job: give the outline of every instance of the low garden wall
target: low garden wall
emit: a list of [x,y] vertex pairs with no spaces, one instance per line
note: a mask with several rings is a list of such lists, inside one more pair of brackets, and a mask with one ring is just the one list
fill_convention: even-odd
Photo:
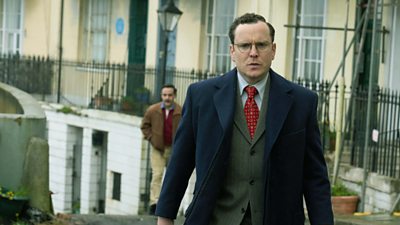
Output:
[[[25,189],[25,195],[30,198],[32,202],[43,201],[38,199],[42,197],[48,200],[49,193],[48,190],[48,149],[46,137],[46,118],[43,110],[36,100],[28,94],[18,89],[0,82],[0,186],[16,192],[20,189]],[[47,211],[50,207],[47,202],[47,205],[35,206],[40,209]],[[35,190],[40,190],[43,194],[36,193]]]
[[[393,209],[396,210],[400,210],[400,203],[396,206],[394,205],[400,193],[400,180],[384,176],[379,175],[375,173],[369,173],[367,180],[366,199],[364,209],[365,212],[375,212],[373,213],[382,212],[389,212]],[[361,194],[363,179],[363,169],[359,168],[353,167],[349,165],[342,164],[340,168],[339,177],[342,183],[347,187],[352,190],[357,192],[361,198]]]

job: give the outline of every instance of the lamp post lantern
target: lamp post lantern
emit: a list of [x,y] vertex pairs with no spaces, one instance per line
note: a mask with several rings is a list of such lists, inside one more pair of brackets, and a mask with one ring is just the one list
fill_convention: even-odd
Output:
[[169,33],[173,31],[177,24],[182,14],[182,10],[181,12],[175,5],[173,0],[168,0],[168,2],[159,9],[157,11],[159,21],[161,25],[161,27],[164,32],[164,51],[162,54],[163,58],[162,71],[161,83],[162,82],[161,86],[165,84],[166,79],[166,75],[167,57],[168,51]]

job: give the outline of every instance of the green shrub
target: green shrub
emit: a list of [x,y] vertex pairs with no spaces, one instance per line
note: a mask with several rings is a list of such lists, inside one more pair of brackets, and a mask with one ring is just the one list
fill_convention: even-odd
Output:
[[331,190],[332,192],[332,196],[353,196],[357,195],[357,193],[349,189],[342,184],[341,183],[337,183],[337,184],[333,186]]

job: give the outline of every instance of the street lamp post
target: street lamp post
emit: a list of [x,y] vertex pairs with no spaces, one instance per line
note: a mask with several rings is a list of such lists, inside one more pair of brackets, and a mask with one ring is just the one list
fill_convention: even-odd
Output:
[[174,4],[174,0],[168,0],[168,2],[159,9],[157,11],[159,21],[164,32],[164,51],[162,55],[163,57],[162,71],[161,82],[162,82],[161,86],[165,84],[166,80],[166,73],[167,59],[168,49],[169,37],[169,33],[173,31],[177,24],[179,19],[182,14],[182,10],[181,12]]
[[[168,2],[159,9],[157,11],[159,21],[161,25],[161,27],[164,32],[164,51],[162,55],[163,56],[162,65],[162,71],[161,80],[162,84],[160,85],[160,89],[158,89],[158,91],[157,95],[160,96],[161,88],[161,86],[165,84],[166,76],[167,55],[168,51],[169,33],[173,31],[179,19],[182,14],[182,10],[181,12],[174,4],[173,0],[168,0]],[[149,161],[147,161],[147,166],[146,164],[147,170],[149,167]],[[145,205],[145,208],[148,208],[148,200]],[[145,194],[149,197],[150,196],[149,192]],[[147,156],[149,160],[149,155],[147,155]],[[149,173],[146,175],[149,177]],[[150,152],[148,148],[148,153]]]

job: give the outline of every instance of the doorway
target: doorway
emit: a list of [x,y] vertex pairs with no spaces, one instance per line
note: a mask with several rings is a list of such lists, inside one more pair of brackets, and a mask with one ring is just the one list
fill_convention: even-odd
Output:
[[98,165],[96,173],[97,175],[96,180],[98,185],[97,194],[97,213],[105,213],[106,192],[107,170],[107,153],[108,133],[103,131],[97,130],[93,132],[92,138],[92,142],[93,148],[95,152],[96,158],[96,164]]
[[69,132],[68,138],[71,145],[70,149],[72,149],[72,186],[72,202],[71,209],[72,213],[76,214],[80,214],[81,196],[81,187],[82,165],[82,149],[83,129],[81,128],[72,126],[68,126]]

